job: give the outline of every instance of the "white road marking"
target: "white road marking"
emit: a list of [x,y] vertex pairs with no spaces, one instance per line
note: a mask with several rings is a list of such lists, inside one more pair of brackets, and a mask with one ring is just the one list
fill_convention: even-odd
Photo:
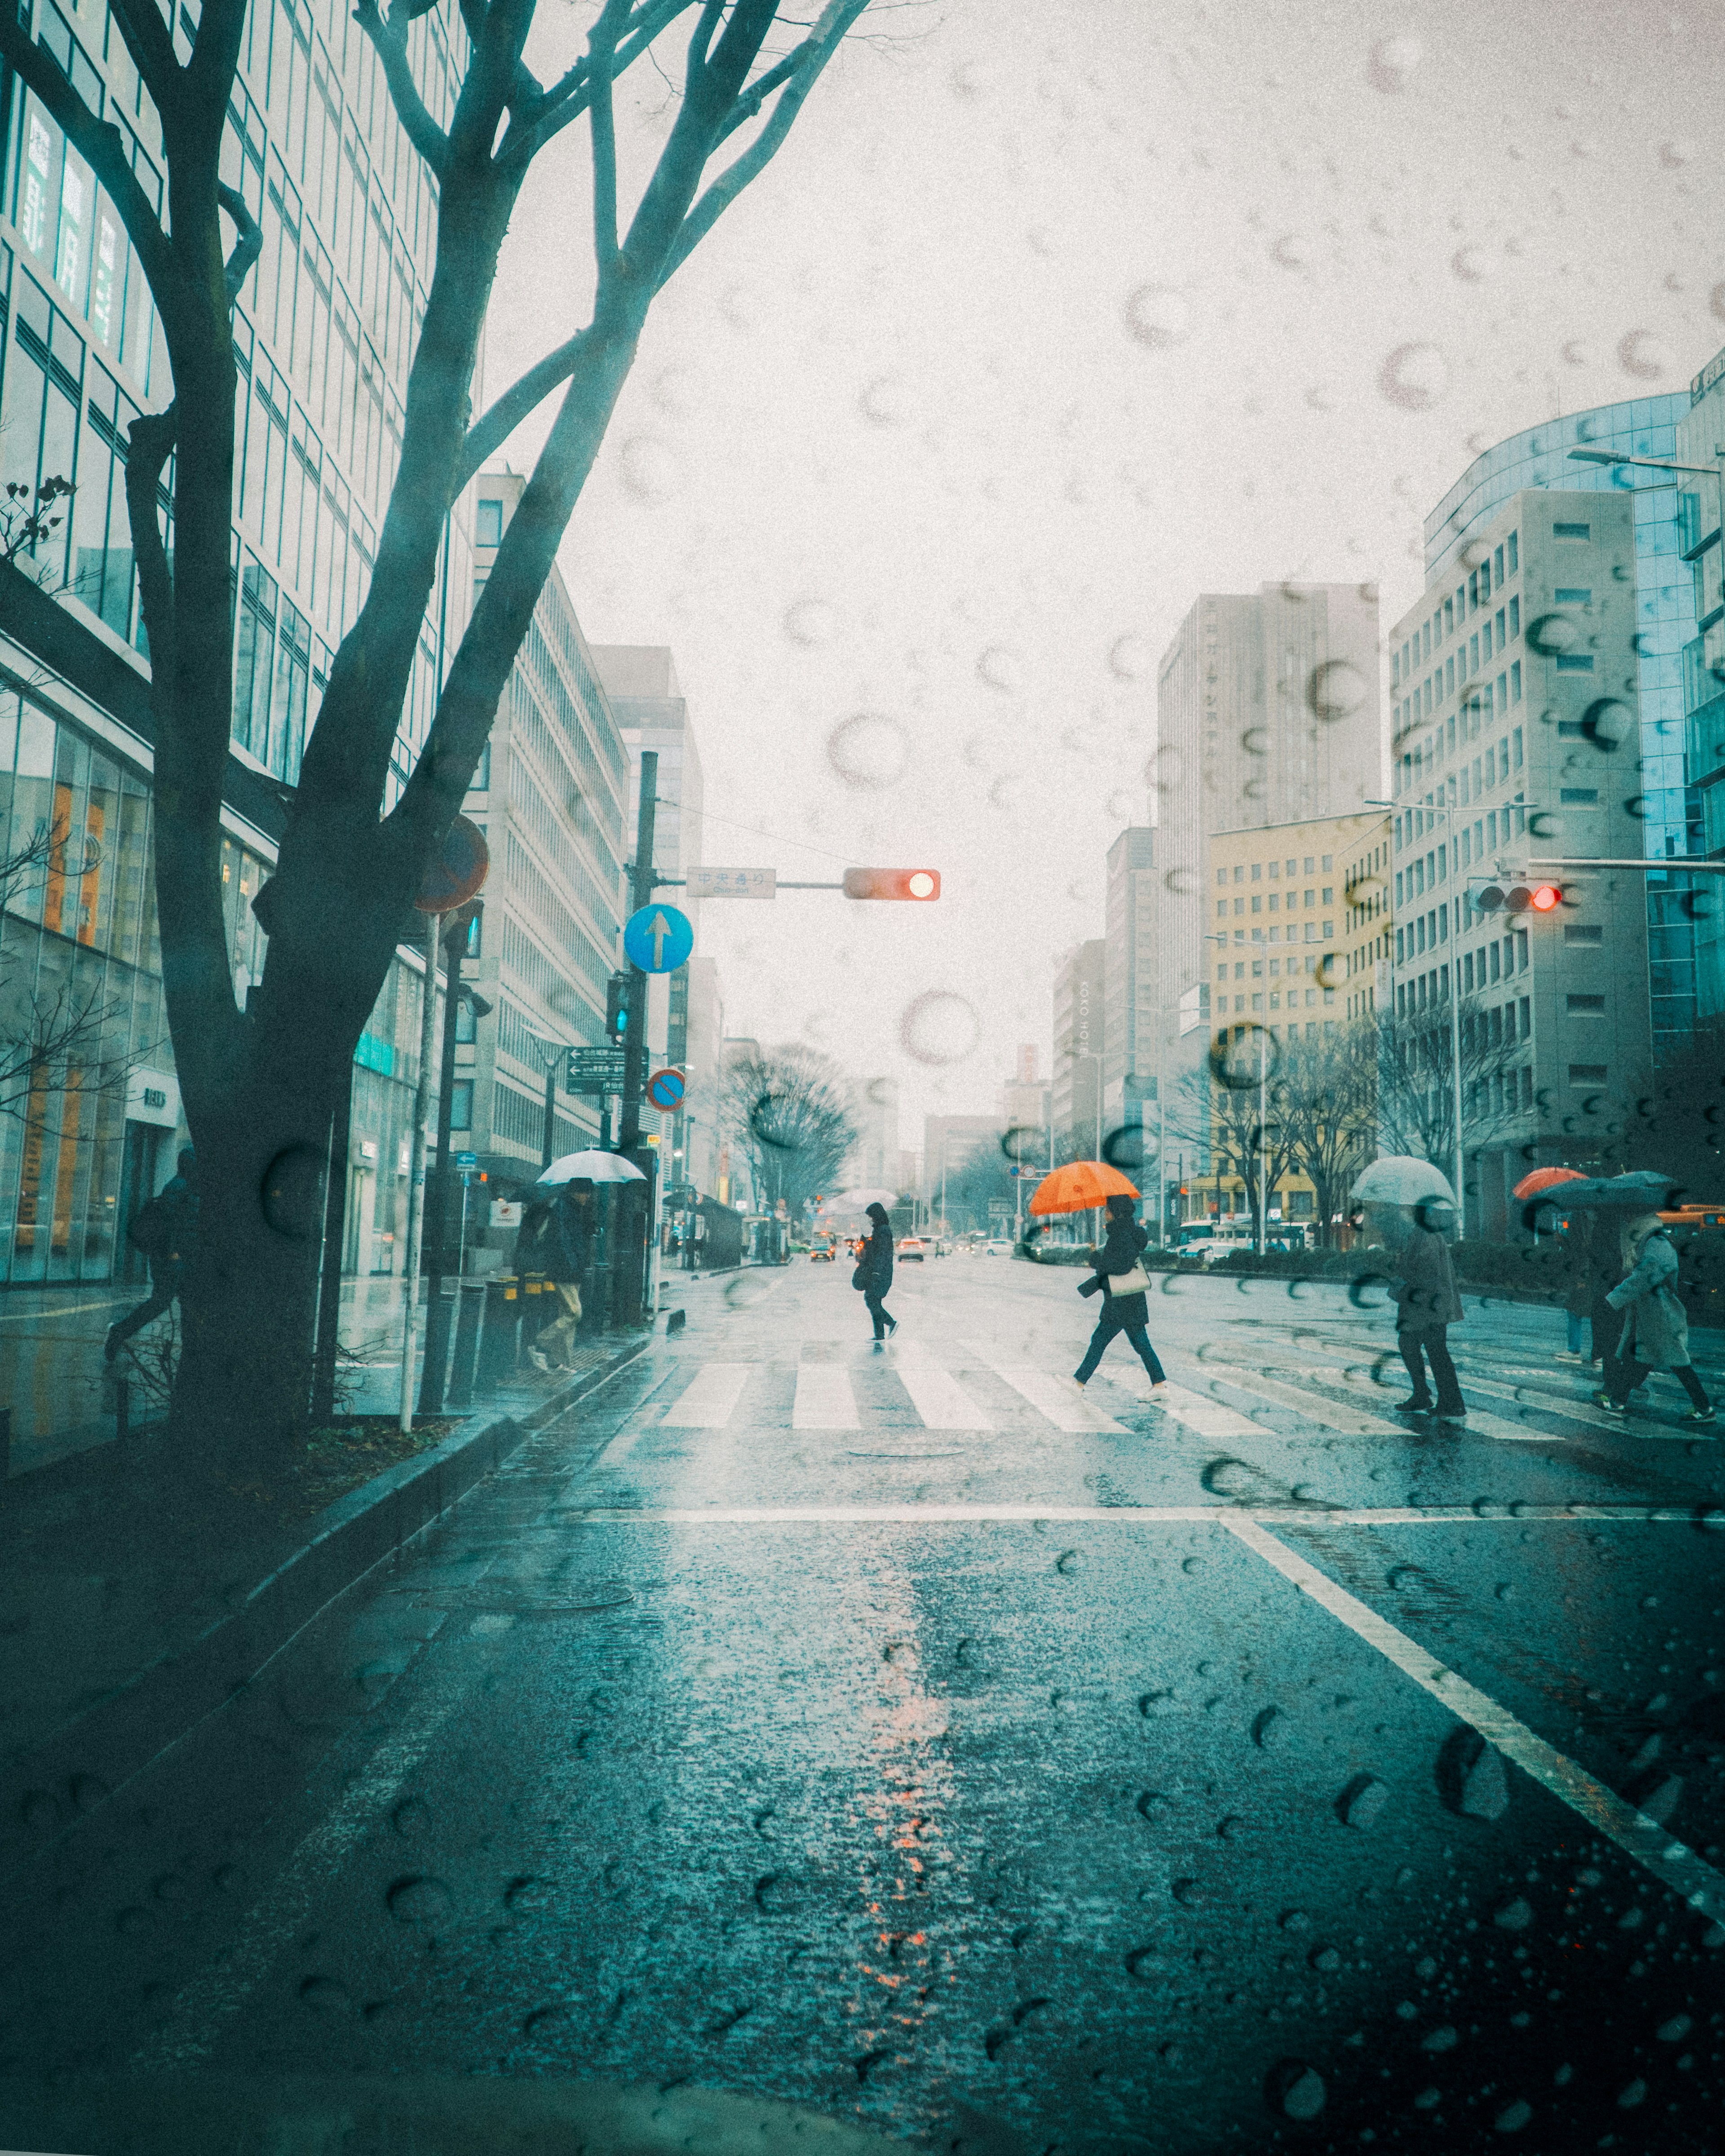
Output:
[[1274,1434],[1237,1409],[1172,1381],[1154,1390],[1147,1373],[1136,1364],[1106,1373],[1111,1381],[1208,1440],[1249,1436],[1265,1437]]
[[798,1367],[792,1424],[793,1430],[855,1430],[861,1426],[849,1373],[845,1366],[831,1363],[803,1363]]
[[726,1424],[756,1366],[751,1363],[703,1363],[688,1387],[665,1412],[660,1426],[675,1428],[720,1428]]
[[1725,1878],[1658,1825],[1568,1759],[1495,1702],[1250,1518],[1234,1512],[1218,1515],[1221,1525],[1381,1654],[1593,1827],[1605,1835],[1697,1912],[1717,1920],[1725,1916]]
[[1627,1419],[1609,1414],[1589,1399],[1543,1394],[1529,1400],[1528,1388],[1518,1388],[1481,1378],[1463,1372],[1464,1383],[1487,1394],[1600,1427],[1654,1440],[1687,1440],[1716,1438],[1717,1430],[1690,1430],[1646,1424],[1634,1411]]
[[932,1364],[896,1363],[896,1373],[910,1397],[924,1425],[932,1430],[990,1431],[995,1428],[994,1421],[975,1402],[956,1378]]
[[1070,1382],[1030,1365],[1002,1363],[987,1342],[970,1339],[963,1344],[975,1358],[1025,1399],[1064,1433],[1130,1435],[1125,1428],[1091,1405]]
[[[1414,1507],[1329,1507],[1295,1503],[1279,1507],[1252,1506],[1099,1507],[1040,1503],[902,1502],[789,1506],[770,1505],[628,1508],[569,1505],[554,1508],[557,1521],[578,1525],[782,1525],[803,1523],[977,1522],[1089,1520],[1135,1524],[1213,1521],[1220,1517],[1322,1526],[1365,1525],[1583,1523],[1592,1522],[1697,1524],[1696,1509],[1600,1503],[1500,1506],[1482,1512],[1470,1506]],[[1725,1507],[1709,1515],[1708,1525],[1725,1529]]]
[[[1486,1411],[1469,1408],[1466,1428],[1474,1435],[1490,1437],[1502,1441],[1559,1443],[1565,1441],[1561,1433],[1539,1430],[1499,1418]],[[1324,1365],[1313,1366],[1309,1374],[1314,1381],[1343,1385],[1356,1391],[1364,1387],[1375,1394],[1384,1389],[1377,1386],[1370,1378],[1370,1366],[1363,1364],[1348,1368]],[[1491,1390],[1471,1378],[1464,1376],[1464,1383],[1476,1383],[1476,1389]]]
[[1256,1393],[1272,1404],[1291,1408],[1312,1422],[1348,1435],[1376,1436],[1407,1435],[1404,1427],[1347,1405],[1334,1403],[1313,1389],[1285,1383],[1257,1371],[1210,1360],[1181,1357],[1179,1360],[1209,1376],[1243,1389]]

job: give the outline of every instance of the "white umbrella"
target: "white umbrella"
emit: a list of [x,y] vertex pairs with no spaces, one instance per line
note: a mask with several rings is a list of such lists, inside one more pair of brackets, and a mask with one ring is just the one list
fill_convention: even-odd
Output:
[[835,1199],[827,1201],[828,1207],[864,1209],[871,1203],[878,1203],[889,1209],[898,1202],[898,1194],[881,1188],[857,1188],[846,1191]]
[[1455,1200],[1451,1185],[1441,1172],[1429,1161],[1412,1156],[1385,1156],[1363,1170],[1353,1186],[1352,1197],[1355,1203],[1409,1206],[1435,1200],[1454,1207]]
[[646,1179],[643,1171],[624,1156],[596,1149],[585,1149],[560,1158],[542,1171],[533,1187],[558,1185],[584,1178],[596,1183],[616,1183]]

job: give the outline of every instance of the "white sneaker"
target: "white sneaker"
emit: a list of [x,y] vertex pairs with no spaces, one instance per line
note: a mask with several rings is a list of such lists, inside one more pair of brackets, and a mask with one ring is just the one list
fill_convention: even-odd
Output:
[[526,1351],[530,1363],[537,1371],[548,1373],[552,1369],[547,1357],[536,1347],[530,1346]]

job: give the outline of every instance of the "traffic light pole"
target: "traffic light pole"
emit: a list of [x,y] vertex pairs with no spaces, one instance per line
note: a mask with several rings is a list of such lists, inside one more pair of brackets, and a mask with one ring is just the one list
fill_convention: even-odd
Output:
[[[642,1144],[641,1116],[646,1064],[646,974],[631,963],[624,1038],[624,1065],[617,1151],[641,1169],[647,1179],[637,1201],[634,1183],[618,1186],[620,1235],[638,1201],[644,1209],[639,1252],[619,1241],[620,1294],[614,1316],[625,1324],[639,1322],[648,1298],[649,1245],[656,1240],[657,1194],[657,1150]],[[631,914],[651,904],[656,884],[654,870],[658,753],[644,750],[641,755],[635,854],[631,872]]]

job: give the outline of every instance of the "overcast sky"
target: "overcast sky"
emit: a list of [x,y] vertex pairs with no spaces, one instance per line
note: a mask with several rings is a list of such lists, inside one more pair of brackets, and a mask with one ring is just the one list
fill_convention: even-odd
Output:
[[[561,562],[588,639],[670,645],[706,766],[709,860],[823,877],[853,862],[938,866],[945,893],[937,906],[860,906],[825,893],[706,908],[702,946],[719,960],[729,1031],[819,1045],[860,1079],[889,1071],[903,1085],[905,1144],[918,1144],[924,1111],[989,1111],[1020,1040],[1049,1051],[1052,975],[1073,942],[1101,932],[1106,850],[1125,824],[1147,820],[1156,663],[1195,594],[1291,578],[1376,584],[1387,625],[1420,590],[1420,520],[1478,450],[1551,414],[1681,386],[1725,341],[1725,253],[1710,194],[1722,166],[1721,38],[1711,8],[1563,0],[1174,7],[1130,0],[915,0],[887,8],[817,88],[788,146],[662,295]],[[512,228],[487,343],[489,392],[582,318],[590,270],[578,142]],[[620,125],[637,182],[670,116],[668,83],[638,68]],[[547,3],[546,52],[576,49],[593,10]],[[536,438],[526,429],[508,454],[526,470]]]

